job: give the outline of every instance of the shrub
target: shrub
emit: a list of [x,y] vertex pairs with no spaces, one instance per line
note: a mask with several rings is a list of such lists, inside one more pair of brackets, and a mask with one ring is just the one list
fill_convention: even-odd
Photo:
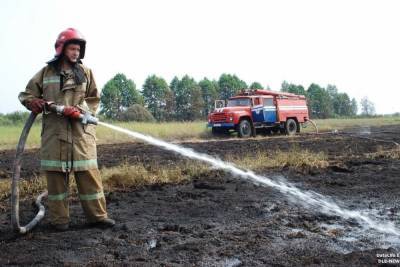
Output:
[[144,122],[155,121],[155,119],[149,111],[144,107],[138,104],[134,104],[121,114],[119,120],[124,121],[133,121]]
[[20,111],[14,111],[16,112],[9,113],[5,115],[5,117],[14,123],[24,123],[27,119],[28,118],[30,113],[25,111],[24,112]]

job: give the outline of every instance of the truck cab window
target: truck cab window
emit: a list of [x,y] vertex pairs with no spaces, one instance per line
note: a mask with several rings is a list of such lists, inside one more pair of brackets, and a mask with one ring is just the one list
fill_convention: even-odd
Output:
[[273,101],[273,99],[271,98],[264,98],[263,101],[264,102],[263,105],[266,106],[274,106]]
[[227,105],[227,107],[242,106],[251,106],[251,99],[249,98],[237,98],[233,99],[229,99]]

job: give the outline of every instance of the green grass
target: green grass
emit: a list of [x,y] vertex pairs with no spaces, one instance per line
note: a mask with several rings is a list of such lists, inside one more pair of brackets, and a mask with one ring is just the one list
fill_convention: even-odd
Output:
[[[150,135],[154,137],[169,141],[194,139],[205,138],[209,136],[209,131],[206,127],[206,122],[200,121],[194,122],[177,122],[155,123],[142,123],[144,122],[136,123],[133,122],[129,123],[113,123],[113,125]],[[97,133],[98,143],[105,143],[126,142],[134,140],[130,137],[112,130],[108,128],[101,126],[97,128]]]
[[[184,140],[205,138],[210,135],[206,127],[206,122],[200,121],[194,122],[180,122],[152,123],[137,122],[126,123],[118,122],[112,124],[125,128],[142,133],[151,135],[155,137],[170,141],[177,140]],[[0,149],[15,149],[21,133],[23,125],[17,125],[13,126],[0,126]],[[97,134],[98,144],[129,142],[135,141],[131,137],[102,126],[97,126]],[[40,146],[40,140],[41,124],[35,124],[31,129],[26,145],[27,148],[34,148]]]
[[[123,123],[119,122],[113,124],[121,127],[136,131],[169,141],[205,139],[211,138],[210,130],[206,128],[206,121],[197,121],[195,122],[177,122],[155,123],[137,123],[133,122],[129,123]],[[315,120],[321,132],[350,127],[378,126],[400,124],[400,117],[378,117],[374,118],[337,119]],[[14,149],[18,141],[23,125],[15,125],[11,126],[0,126],[0,149]],[[134,141],[132,138],[102,126],[98,126],[97,132],[98,144],[113,143],[130,142]],[[31,130],[27,143],[27,148],[40,147],[40,134],[41,128],[40,124],[35,124]],[[314,128],[310,125],[301,131],[305,132],[313,132]]]
[[[10,126],[0,126],[0,149],[15,149],[19,139],[21,133],[23,128],[23,125],[14,125]],[[26,145],[27,148],[39,147],[40,145],[40,140],[41,126],[40,124],[37,124],[33,125],[30,131]]]

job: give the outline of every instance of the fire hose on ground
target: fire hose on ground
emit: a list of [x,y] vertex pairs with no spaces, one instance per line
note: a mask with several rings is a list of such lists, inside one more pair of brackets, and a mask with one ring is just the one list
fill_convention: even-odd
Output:
[[[318,134],[319,132],[319,130],[315,122],[309,119],[305,121],[307,122],[305,123],[311,123],[311,126],[312,124],[315,130],[315,133]],[[303,126],[304,128],[307,126]]]
[[[42,199],[47,197],[47,191],[40,194],[35,201],[38,211],[35,217],[25,226],[21,226],[20,222],[19,213],[19,183],[21,171],[21,166],[22,156],[25,148],[25,144],[31,128],[37,116],[38,115],[32,112],[29,117],[23,129],[17,146],[15,160],[14,160],[12,180],[11,201],[11,224],[15,231],[21,234],[25,234],[35,227],[43,218],[45,214],[45,207],[41,203]],[[78,119],[84,124],[98,124],[98,119],[93,116],[88,112],[83,111],[76,115],[76,119]],[[60,115],[63,115],[65,106],[55,104],[51,102],[46,103],[46,107],[50,112],[54,112]]]

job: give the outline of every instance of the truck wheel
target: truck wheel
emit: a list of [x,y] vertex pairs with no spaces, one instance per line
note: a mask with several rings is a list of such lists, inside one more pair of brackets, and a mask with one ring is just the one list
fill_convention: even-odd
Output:
[[252,127],[250,121],[246,119],[245,119],[241,121],[239,125],[238,130],[239,137],[246,138],[251,136],[252,132]]
[[288,119],[285,124],[285,130],[287,135],[292,135],[296,134],[297,130],[298,130],[298,126],[296,121],[293,119]]

